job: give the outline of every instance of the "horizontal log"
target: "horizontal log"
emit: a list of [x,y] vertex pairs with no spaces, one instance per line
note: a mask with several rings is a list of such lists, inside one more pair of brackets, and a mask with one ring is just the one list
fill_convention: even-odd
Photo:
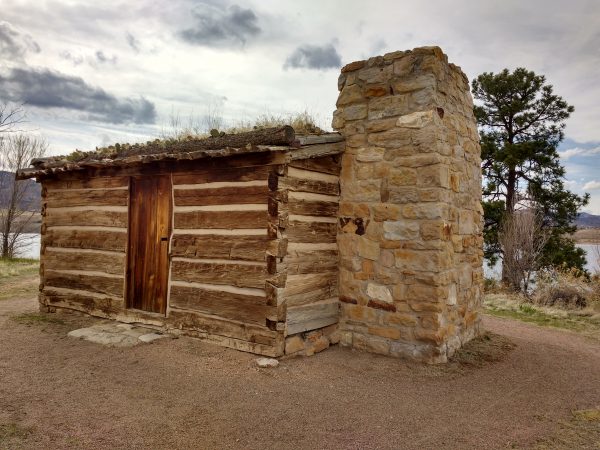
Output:
[[99,231],[58,229],[48,228],[44,237],[44,244],[48,247],[75,248],[91,249],[115,251],[125,251],[127,247],[127,235],[126,231],[121,232],[111,231]]
[[268,275],[267,270],[266,263],[258,265],[252,264],[240,264],[201,262],[173,260],[171,264],[171,279],[175,281],[180,281],[205,283],[231,285],[239,287],[259,288],[263,289],[265,285],[265,281]]
[[219,182],[239,182],[263,180],[267,180],[272,167],[266,166],[253,167],[233,168],[227,170],[203,170],[201,169],[193,173],[173,173],[173,185],[186,185],[201,184]]
[[289,166],[296,168],[308,170],[330,174],[339,175],[341,170],[341,160],[340,155],[334,155],[332,156],[328,156],[316,158],[294,160],[289,163]]
[[175,308],[190,310],[252,324],[265,325],[267,316],[272,313],[274,308],[267,306],[265,297],[241,294],[232,292],[211,290],[194,287],[181,286],[173,284],[171,287],[170,298],[170,305]]
[[267,344],[271,344],[280,336],[277,332],[270,330],[265,325],[250,324],[221,317],[183,309],[174,308],[169,311],[169,322],[177,328],[190,329],[215,335],[227,336],[246,341],[251,342]]
[[108,211],[93,209],[83,211],[75,210],[76,211],[52,208],[47,208],[44,223],[48,226],[63,226],[67,225],[80,226],[100,226],[119,227],[126,228],[128,223],[128,215],[127,211]]
[[75,190],[71,191],[67,190],[61,191],[49,192],[46,197],[47,207],[91,206],[90,205],[98,206],[102,205],[121,206],[126,206],[128,201],[129,194],[128,190],[117,190],[94,189],[90,190]]
[[337,287],[338,283],[338,277],[339,275],[337,271],[327,272],[315,274],[304,274],[290,275],[288,276],[284,292],[285,297],[308,292],[323,288]]
[[129,177],[121,177],[117,176],[115,177],[111,177],[95,178],[74,180],[48,179],[43,181],[42,186],[47,188],[49,191],[61,189],[101,189],[125,187],[129,187]]
[[322,288],[318,288],[307,292],[303,292],[298,294],[290,295],[285,296],[287,307],[291,307],[310,304],[329,299],[334,297],[338,297],[339,293],[337,285]]
[[175,212],[174,217],[174,229],[209,229],[213,228],[222,229],[234,229],[265,228],[266,233],[266,230],[269,218],[268,213],[266,210],[256,211],[201,211]]
[[318,329],[339,322],[339,300],[333,299],[313,304],[288,308],[287,313],[287,323],[286,325],[287,335]]
[[124,299],[106,295],[100,295],[83,291],[77,290],[55,288],[50,286],[45,286],[40,296],[40,303],[49,306],[61,307],[78,310],[93,315],[95,311],[99,311],[101,315],[106,317],[117,314],[124,309]]
[[303,243],[335,243],[337,238],[337,223],[321,222],[309,222],[290,219],[287,224],[286,231],[287,237],[290,242]]
[[313,216],[330,217],[336,217],[338,212],[338,201],[324,201],[306,200],[293,198],[289,198],[288,205],[288,214]]
[[319,273],[326,271],[333,271],[337,270],[339,264],[338,259],[338,254],[337,250],[318,250],[300,251],[288,250],[285,260],[286,262],[288,275]]
[[43,262],[46,269],[59,270],[82,270],[106,272],[111,274],[124,275],[125,269],[125,254],[121,253],[86,251],[61,251],[51,248],[47,248],[43,256]]
[[323,194],[332,195],[340,195],[340,189],[339,182],[326,182],[326,181],[296,178],[288,176],[281,178],[280,185],[282,189],[286,189],[292,191],[298,191]]
[[237,235],[233,236],[215,235],[206,235],[174,234],[172,240],[172,256],[176,256],[196,258],[210,258],[237,259],[251,261],[265,261],[265,255],[270,246],[271,239],[265,234],[264,236],[248,235]]
[[46,286],[50,286],[91,292],[119,298],[123,298],[124,279],[120,277],[109,277],[87,274],[78,274],[55,271],[45,268],[42,283]]
[[340,133],[334,132],[333,133],[329,133],[317,135],[313,134],[309,135],[297,135],[296,138],[300,145],[305,146],[310,146],[329,143],[344,142],[344,137]]
[[292,160],[303,160],[309,158],[319,158],[332,155],[336,155],[336,156],[345,151],[345,142],[333,142],[329,143],[324,143],[312,145],[307,145],[307,146],[292,150],[290,153]]
[[206,205],[254,204],[267,203],[269,189],[266,184],[259,186],[224,187],[213,189],[209,188],[195,189],[174,189],[174,200],[176,206],[182,206],[193,205],[197,206]]
[[52,179],[75,180],[102,177],[125,176],[151,176],[163,174],[183,173],[192,174],[198,171],[227,171],[237,168],[254,168],[261,166],[282,165],[288,160],[287,147],[277,148],[259,148],[256,153],[253,149],[240,151],[228,149],[222,152],[216,151],[202,151],[195,155],[186,155],[180,160],[173,160],[172,155],[149,155],[145,157],[135,157],[127,161],[111,161],[101,165],[89,166],[72,164],[68,167],[61,167],[54,169],[26,169],[19,171],[19,179],[35,177],[42,180]]

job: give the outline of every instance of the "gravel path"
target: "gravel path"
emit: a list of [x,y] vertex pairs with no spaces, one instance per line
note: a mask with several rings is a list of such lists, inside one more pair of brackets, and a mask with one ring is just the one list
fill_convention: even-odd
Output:
[[110,348],[65,337],[67,332],[91,320],[67,316],[64,323],[12,320],[8,316],[37,311],[35,300],[0,300],[0,445],[12,448],[158,449],[163,448],[395,448],[486,448],[527,447],[556,432],[559,422],[569,420],[572,410],[600,407],[600,343],[571,333],[541,328],[510,320],[485,317],[485,327],[517,345],[499,360],[473,366],[457,363],[442,367],[425,366],[335,347],[313,357],[283,360],[276,369],[260,369],[254,365],[255,356],[206,344],[190,338],[168,339],[130,348]]

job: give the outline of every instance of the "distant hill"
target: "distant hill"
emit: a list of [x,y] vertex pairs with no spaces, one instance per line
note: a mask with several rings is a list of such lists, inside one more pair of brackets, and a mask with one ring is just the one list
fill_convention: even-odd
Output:
[[[25,194],[19,205],[20,209],[39,212],[41,207],[41,186],[33,180],[29,179],[22,182],[25,183],[26,189]],[[12,184],[11,178],[15,175],[13,173],[5,171],[0,171],[0,208],[6,208],[9,201],[10,191],[4,187]]]
[[583,212],[578,215],[578,217],[574,223],[580,228],[600,228],[600,215],[595,215]]

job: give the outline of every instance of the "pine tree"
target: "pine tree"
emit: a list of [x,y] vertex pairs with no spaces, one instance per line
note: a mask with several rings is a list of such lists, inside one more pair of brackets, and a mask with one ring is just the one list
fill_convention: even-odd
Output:
[[564,137],[565,122],[574,110],[563,98],[553,93],[553,86],[546,83],[545,77],[523,68],[518,68],[511,73],[506,69],[499,73],[482,73],[472,83],[473,96],[478,102],[474,109],[480,130],[484,181],[483,194],[485,255],[493,264],[501,254],[502,250],[498,241],[498,233],[504,218],[523,208],[534,208],[542,213],[543,227],[551,234],[544,248],[542,265],[574,267],[584,269],[586,252],[576,247],[569,234],[575,231],[574,221],[580,208],[588,203],[589,195],[579,196],[567,190],[564,184],[565,169],[560,162],[557,147]]

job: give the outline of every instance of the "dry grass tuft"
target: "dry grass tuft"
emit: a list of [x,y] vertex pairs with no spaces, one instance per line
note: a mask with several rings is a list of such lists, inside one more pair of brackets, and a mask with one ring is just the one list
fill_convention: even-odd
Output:
[[536,289],[532,299],[535,304],[543,306],[556,307],[567,309],[581,309],[589,306],[592,307],[600,301],[600,280],[594,278],[590,279],[586,278],[582,272],[575,269],[568,270],[549,270],[538,273]]

